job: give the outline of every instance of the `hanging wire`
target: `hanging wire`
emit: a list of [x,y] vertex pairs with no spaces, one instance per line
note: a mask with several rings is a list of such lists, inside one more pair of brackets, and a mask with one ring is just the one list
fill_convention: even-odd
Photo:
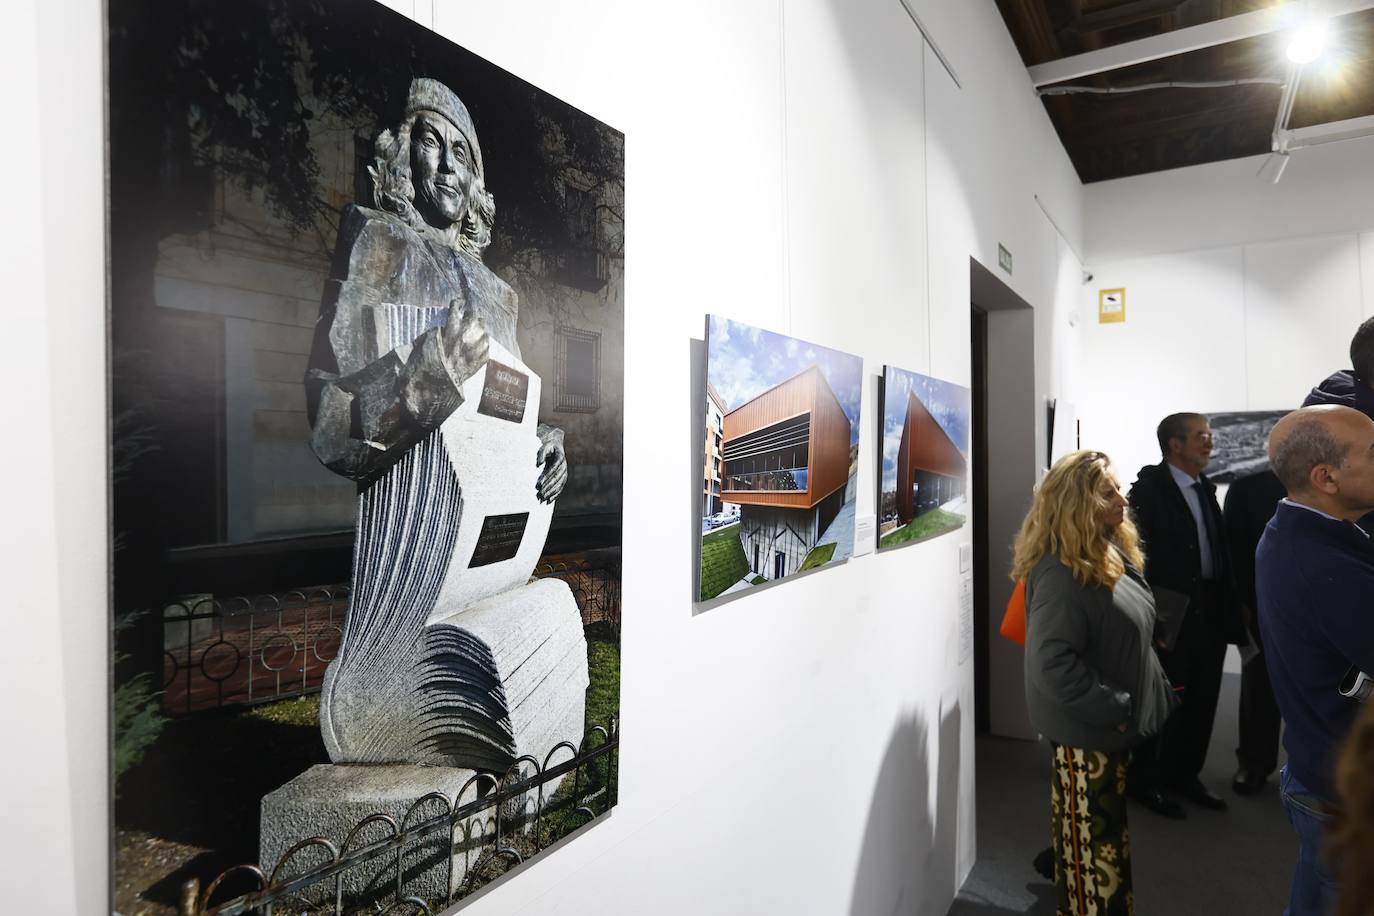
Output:
[[1168,88],[1186,88],[1193,89],[1222,88],[1246,85],[1270,85],[1282,87],[1287,83],[1283,79],[1260,77],[1218,81],[1168,81],[1120,87],[1062,86],[1042,88],[1036,90],[1038,96],[1053,96],[1075,94],[1126,94]]

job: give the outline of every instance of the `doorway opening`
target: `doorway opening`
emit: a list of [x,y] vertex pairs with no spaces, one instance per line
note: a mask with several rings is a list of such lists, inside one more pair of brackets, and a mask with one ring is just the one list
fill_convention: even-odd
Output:
[[1034,738],[1025,710],[1021,647],[999,636],[999,624],[1013,587],[1009,577],[1012,544],[1037,479],[1036,420],[1043,412],[1035,404],[1034,309],[1002,280],[971,257],[970,307],[972,390],[972,469],[975,726],[979,732],[1015,737]]

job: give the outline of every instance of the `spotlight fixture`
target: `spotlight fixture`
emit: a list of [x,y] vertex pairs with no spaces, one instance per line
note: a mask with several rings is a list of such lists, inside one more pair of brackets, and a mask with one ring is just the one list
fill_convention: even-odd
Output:
[[1286,52],[1289,61],[1299,65],[1305,65],[1317,59],[1326,47],[1328,35],[1325,22],[1310,21],[1296,28]]

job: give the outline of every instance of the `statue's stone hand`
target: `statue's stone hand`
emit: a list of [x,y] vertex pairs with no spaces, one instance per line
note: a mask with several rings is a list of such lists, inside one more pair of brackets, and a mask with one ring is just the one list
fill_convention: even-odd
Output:
[[564,489],[568,478],[568,470],[564,446],[564,431],[558,428],[541,424],[538,428],[540,443],[535,463],[544,467],[536,486],[537,497],[541,502],[550,503],[557,499]]
[[447,319],[440,332],[441,348],[445,363],[456,384],[460,385],[488,362],[490,338],[472,304],[462,305],[456,299],[449,304]]
[[458,300],[452,300],[447,310],[446,322],[438,328],[427,331],[417,340],[399,380],[401,405],[422,430],[437,428],[463,401],[461,386],[488,361],[490,338],[472,306],[460,307]]

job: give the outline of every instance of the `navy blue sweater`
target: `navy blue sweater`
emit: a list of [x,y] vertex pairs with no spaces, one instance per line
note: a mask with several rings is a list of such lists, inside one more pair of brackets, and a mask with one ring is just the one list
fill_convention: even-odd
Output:
[[1286,725],[1283,741],[1291,771],[1308,790],[1332,800],[1335,760],[1360,708],[1357,702],[1338,695],[1338,683],[1351,664],[1374,676],[1374,542],[1351,523],[1333,520],[1285,501],[1280,503],[1261,538],[1256,555],[1256,581],[1260,627],[1273,691]]

